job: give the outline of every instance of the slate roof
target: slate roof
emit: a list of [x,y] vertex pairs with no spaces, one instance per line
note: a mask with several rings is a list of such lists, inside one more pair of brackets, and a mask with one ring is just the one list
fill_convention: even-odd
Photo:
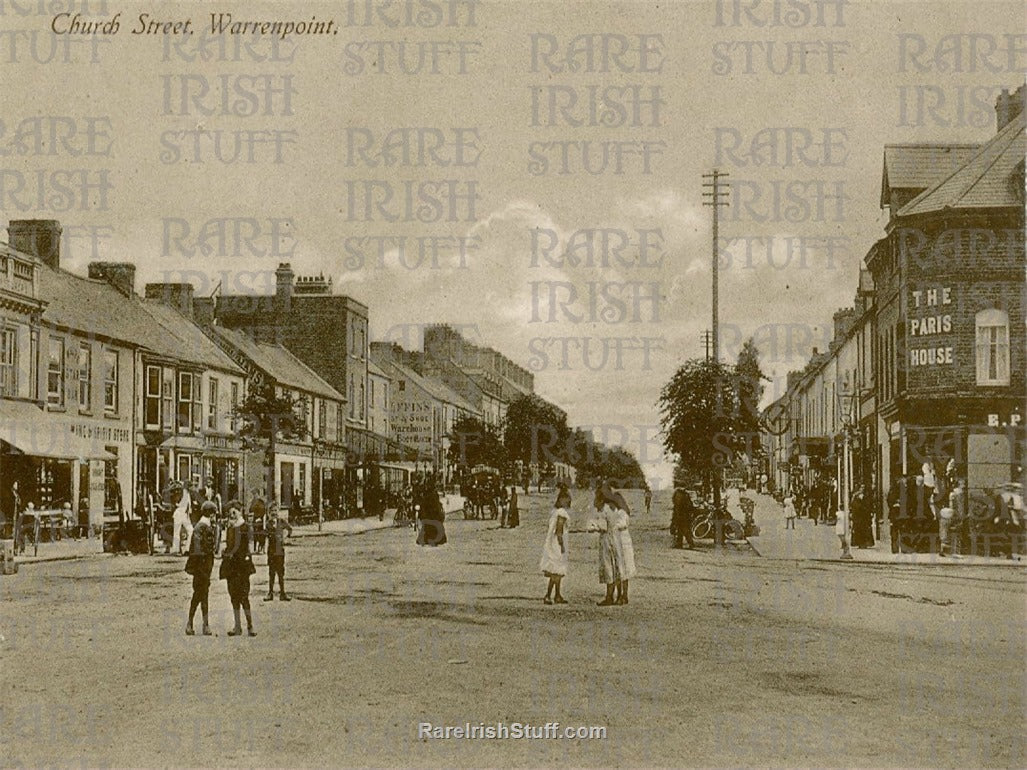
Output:
[[909,202],[898,213],[899,217],[944,210],[1013,207],[1023,209],[1023,167],[1027,146],[1025,131],[1027,113],[1021,112],[960,167]]
[[336,390],[313,370],[283,346],[258,342],[243,332],[219,326],[211,327],[212,333],[251,361],[253,365],[280,385],[304,391],[322,397],[344,402],[346,398]]
[[192,322],[170,307],[136,297],[127,297],[104,281],[85,278],[41,263],[39,270],[39,298],[48,303],[42,315],[44,322],[146,349],[158,355],[186,363],[198,364],[242,375],[243,371]]
[[924,190],[935,185],[965,163],[980,148],[981,144],[933,143],[885,144],[880,206],[889,205],[888,197],[890,189]]
[[390,379],[390,375],[381,367],[372,360],[368,358],[367,364],[369,373],[385,379]]
[[472,414],[477,414],[477,409],[447,385],[438,380],[420,375],[411,369],[394,361],[389,361],[384,364],[390,367],[402,377],[409,380],[438,400],[451,404]]
[[196,325],[173,308],[154,300],[137,300],[143,308],[163,330],[162,342],[163,350],[155,348],[155,352],[167,352],[184,361],[200,363],[208,367],[229,371],[241,375],[246,373]]

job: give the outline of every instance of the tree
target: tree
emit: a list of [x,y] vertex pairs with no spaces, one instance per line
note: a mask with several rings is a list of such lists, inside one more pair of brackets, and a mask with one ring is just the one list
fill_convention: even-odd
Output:
[[635,456],[628,450],[622,447],[610,447],[596,442],[590,432],[577,428],[572,432],[571,445],[567,461],[575,467],[578,488],[588,488],[601,479],[610,481],[615,488],[642,488],[645,484],[644,474]]
[[497,427],[487,424],[477,417],[466,415],[455,420],[450,436],[450,445],[448,451],[449,461],[455,464],[471,467],[481,464],[500,469],[507,464],[507,454],[500,431]]
[[535,394],[520,396],[510,404],[507,411],[504,435],[504,444],[510,459],[528,465],[533,463],[541,465],[556,462],[564,462],[569,438],[571,434],[566,421],[566,415]]
[[739,353],[735,367],[739,396],[742,424],[739,429],[750,438],[746,442],[744,456],[738,456],[736,466],[747,473],[754,465],[760,462],[765,453],[757,438],[762,432],[762,416],[760,405],[765,388],[764,382],[769,380],[760,367],[759,352],[751,336],[743,345]]
[[677,455],[682,471],[700,476],[713,491],[714,506],[720,507],[719,471],[732,461],[738,451],[744,447],[749,423],[742,413],[739,379],[734,367],[704,359],[691,359],[681,366],[662,390],[659,402],[665,449]]
[[735,373],[738,379],[739,396],[742,416],[752,431],[758,432],[760,423],[760,410],[759,405],[765,389],[764,382],[769,380],[760,367],[759,352],[751,336],[743,345],[739,353],[735,367]]
[[280,438],[286,440],[300,440],[306,435],[305,405],[286,392],[279,393],[273,382],[263,379],[251,385],[245,398],[238,406],[234,414],[242,423],[239,434],[245,440],[266,446],[264,460],[266,483],[266,498],[269,502],[274,499],[274,476],[273,467],[277,442]]

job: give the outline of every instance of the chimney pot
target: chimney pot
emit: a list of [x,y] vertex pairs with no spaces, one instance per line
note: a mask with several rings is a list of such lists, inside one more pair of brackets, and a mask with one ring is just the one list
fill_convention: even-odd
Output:
[[56,271],[60,269],[60,253],[62,229],[58,220],[10,220],[8,227],[9,244],[17,250],[34,256]]
[[193,319],[193,297],[194,289],[191,283],[147,283],[145,289],[145,298],[158,301],[175,309],[189,319]]
[[122,262],[91,262],[88,267],[88,275],[90,279],[106,281],[124,295],[129,298],[134,295],[135,289],[136,266],[132,263]]

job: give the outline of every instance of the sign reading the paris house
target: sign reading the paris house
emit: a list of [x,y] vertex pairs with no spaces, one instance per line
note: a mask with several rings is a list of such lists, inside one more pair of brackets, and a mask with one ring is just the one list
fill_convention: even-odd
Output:
[[952,327],[951,307],[953,300],[951,286],[914,289],[910,293],[907,316],[908,320],[908,332],[909,364],[911,368],[929,366],[953,364]]

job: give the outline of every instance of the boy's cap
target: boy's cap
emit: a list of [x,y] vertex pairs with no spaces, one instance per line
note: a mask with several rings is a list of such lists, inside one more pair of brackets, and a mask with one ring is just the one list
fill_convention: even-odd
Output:
[[244,506],[242,502],[238,500],[231,500],[225,506],[227,510],[243,510]]
[[213,502],[207,501],[202,504],[200,508],[201,515],[216,514],[217,512],[217,506]]

